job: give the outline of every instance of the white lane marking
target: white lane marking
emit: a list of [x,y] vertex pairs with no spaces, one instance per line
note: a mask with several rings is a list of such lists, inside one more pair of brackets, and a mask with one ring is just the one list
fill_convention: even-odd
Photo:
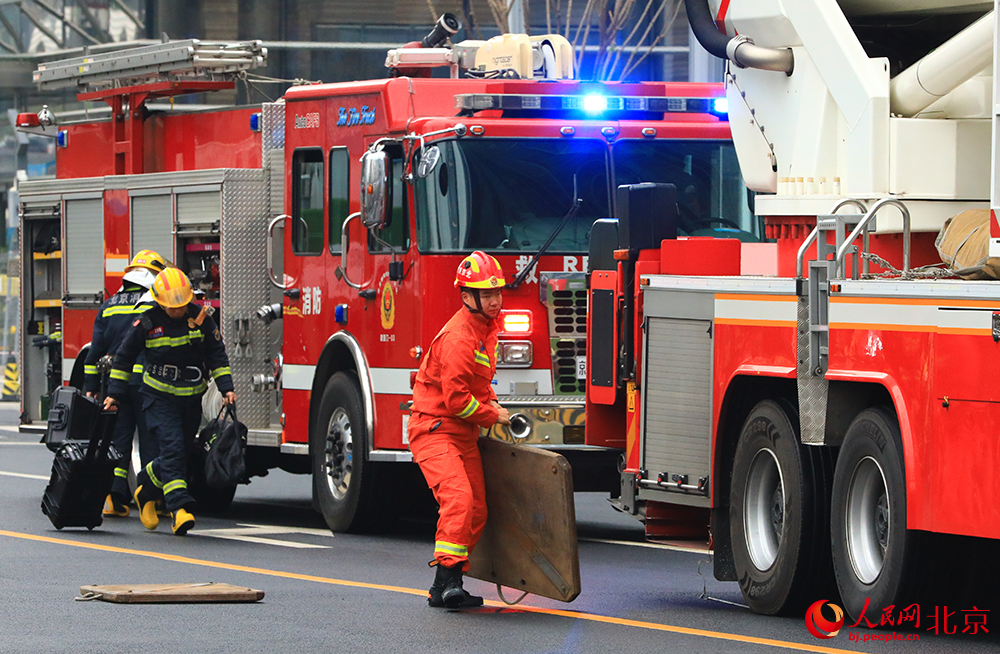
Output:
[[0,431],[8,431],[18,433],[19,431],[19,427],[15,426],[4,425],[0,425]]
[[27,442],[23,441],[5,441],[4,437],[0,437],[0,445],[18,445],[33,446],[44,445],[44,444],[31,441]]
[[3,471],[0,471],[0,475],[31,479],[41,480],[48,481],[51,477],[38,475]]
[[294,548],[327,549],[331,546],[311,544],[261,537],[266,534],[298,534],[333,537],[333,535],[329,530],[261,525],[240,524],[238,528],[230,528],[198,530],[196,534],[217,538]]
[[702,549],[691,547],[686,547],[668,544],[604,539],[592,538],[577,538],[581,542],[591,542],[605,544],[620,545],[658,549],[703,554],[713,554],[713,550]]

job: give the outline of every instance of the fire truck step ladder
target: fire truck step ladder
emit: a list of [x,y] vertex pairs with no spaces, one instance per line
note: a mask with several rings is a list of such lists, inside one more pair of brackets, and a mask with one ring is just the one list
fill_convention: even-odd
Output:
[[44,63],[33,74],[33,80],[41,91],[75,86],[80,90],[96,90],[119,86],[128,86],[158,81],[185,79],[233,80],[240,72],[264,65],[268,53],[261,41],[227,42],[205,42],[195,39],[187,39],[103,53]]

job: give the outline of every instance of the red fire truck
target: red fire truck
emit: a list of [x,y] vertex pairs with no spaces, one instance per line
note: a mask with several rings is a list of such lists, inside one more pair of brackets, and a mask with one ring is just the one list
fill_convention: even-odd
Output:
[[[155,249],[184,269],[218,312],[240,399],[240,418],[250,427],[248,459],[253,475],[275,467],[313,475],[315,503],[333,530],[357,529],[384,519],[416,474],[406,443],[410,376],[433,337],[459,304],[452,283],[459,260],[473,249],[494,253],[508,274],[495,391],[514,417],[512,427],[490,435],[555,449],[571,459],[578,490],[615,489],[624,436],[610,431],[584,441],[588,248],[593,221],[614,214],[612,189],[622,184],[669,181],[681,188],[685,225],[690,232],[726,230],[753,239],[753,227],[718,86],[677,83],[605,84],[574,82],[568,45],[554,37],[504,36],[495,41],[446,48],[408,47],[390,52],[391,77],[380,80],[294,86],[277,103],[193,112],[149,109],[153,99],[232,86],[236,71],[249,69],[264,56],[259,45],[180,42],[50,64],[35,74],[42,87],[75,86],[81,100],[105,101],[113,110],[107,119],[55,126],[47,114],[22,116],[22,128],[57,137],[57,178],[21,184],[24,333],[23,428],[39,428],[47,417],[44,399],[53,385],[78,380],[97,305],[119,286],[128,257],[140,249]],[[441,65],[452,70],[450,79],[424,76]],[[222,507],[232,498],[212,498]]]
[[[901,611],[946,605],[972,610],[979,590],[995,598],[1000,522],[995,507],[1000,487],[1000,451],[994,431],[1000,417],[1000,394],[992,384],[992,364],[1000,343],[1000,287],[983,272],[973,280],[921,278],[911,267],[941,263],[933,242],[947,218],[974,208],[983,216],[980,234],[993,232],[991,253],[997,253],[997,95],[987,77],[982,111],[967,93],[995,49],[993,13],[983,16],[964,31],[941,19],[933,52],[917,48],[890,85],[888,62],[868,54],[871,43],[905,41],[898,24],[879,16],[881,30],[860,31],[859,15],[907,13],[912,3],[799,2],[767,5],[750,0],[688,0],[692,28],[711,53],[730,59],[725,78],[734,138],[743,172],[774,245],[775,276],[741,275],[739,242],[677,238],[669,186],[624,189],[617,206],[662,207],[659,211],[620,212],[617,221],[599,221],[592,234],[591,293],[587,434],[625,434],[626,460],[618,506],[644,520],[650,538],[710,537],[717,579],[738,582],[749,607],[766,614],[797,612],[813,601],[831,600],[864,625],[897,624]],[[921,9],[946,16],[962,3],[939,2]]]

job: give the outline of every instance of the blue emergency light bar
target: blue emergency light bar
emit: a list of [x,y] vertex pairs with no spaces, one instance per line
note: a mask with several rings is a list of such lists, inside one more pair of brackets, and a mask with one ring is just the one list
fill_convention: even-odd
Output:
[[714,115],[722,119],[728,119],[727,102],[725,97],[672,97],[650,96],[621,96],[594,94],[579,95],[543,95],[470,93],[455,95],[455,107],[464,114],[470,115],[480,111],[493,110],[520,112],[580,113],[593,117],[627,117],[621,114],[674,113],[700,113]]

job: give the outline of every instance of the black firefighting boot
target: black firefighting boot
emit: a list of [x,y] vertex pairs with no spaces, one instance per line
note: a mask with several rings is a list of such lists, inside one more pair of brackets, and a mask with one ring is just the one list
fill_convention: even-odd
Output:
[[435,579],[429,591],[428,606],[436,608],[475,608],[483,605],[482,597],[474,596],[465,591],[462,585],[462,563],[451,569],[437,563]]
[[180,536],[184,536],[195,524],[195,517],[190,511],[194,509],[192,504],[180,508],[176,511],[172,513],[173,519],[172,529],[174,534]]

